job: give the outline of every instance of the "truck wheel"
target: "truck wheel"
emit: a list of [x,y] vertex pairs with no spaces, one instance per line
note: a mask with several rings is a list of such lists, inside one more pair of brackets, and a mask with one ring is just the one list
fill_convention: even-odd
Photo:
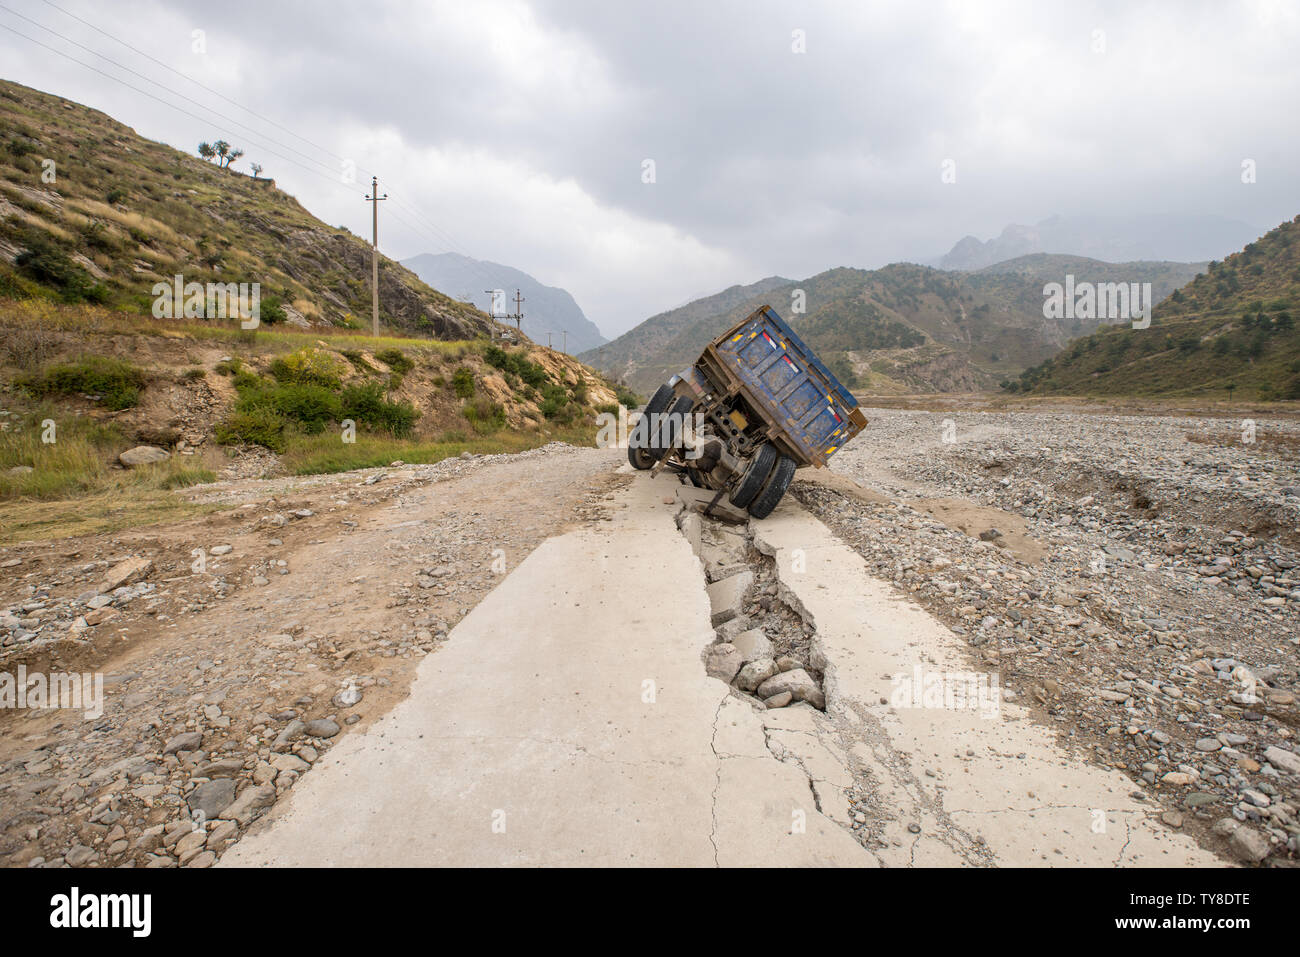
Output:
[[794,460],[785,456],[780,456],[766,484],[748,509],[750,516],[760,519],[767,517],[777,505],[790,485],[797,467]]
[[680,397],[670,404],[664,419],[658,439],[657,446],[653,446],[647,450],[656,461],[663,458],[666,454],[677,446],[682,436],[682,422],[685,416],[689,414],[695,405],[692,399],[685,397]]
[[649,470],[657,460],[650,449],[649,430],[649,416],[661,413],[666,409],[673,396],[673,389],[666,384],[660,386],[647,403],[643,417],[628,437],[628,456],[630,464],[637,470]]
[[777,454],[773,446],[769,444],[765,444],[760,447],[742,474],[739,481],[728,498],[731,504],[742,509],[749,505],[761,489],[771,470]]

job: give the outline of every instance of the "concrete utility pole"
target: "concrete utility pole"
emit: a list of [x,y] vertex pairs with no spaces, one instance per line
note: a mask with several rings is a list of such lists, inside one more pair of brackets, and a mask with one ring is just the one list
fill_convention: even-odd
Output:
[[519,289],[517,287],[515,300],[516,304],[516,312],[514,316],[517,323],[517,329],[521,331],[521,321],[522,319],[521,304],[524,300]]
[[563,352],[567,355],[567,330],[563,330],[564,341]]
[[552,347],[552,337],[553,333],[549,331],[547,333],[548,339],[548,343],[547,347],[549,351]]
[[379,333],[379,294],[378,281],[379,261],[377,247],[377,202],[388,199],[386,192],[382,197],[378,195],[377,184],[377,177],[372,177],[372,193],[364,198],[372,204],[372,317],[373,335],[377,337]]

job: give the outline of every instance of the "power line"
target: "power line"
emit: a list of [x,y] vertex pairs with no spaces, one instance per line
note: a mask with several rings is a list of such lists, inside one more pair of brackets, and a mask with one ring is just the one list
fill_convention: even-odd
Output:
[[[201,88],[299,139],[315,148],[346,163],[350,161],[279,123],[266,117],[209,87],[180,70],[174,68],[129,44],[99,27],[47,0],[42,0],[50,7],[81,23]],[[126,66],[0,3],[0,8],[77,47],[147,82],[164,89],[221,119],[261,136],[266,135],[262,132],[214,110],[208,105],[166,87],[158,81]],[[434,234],[435,243],[446,247],[451,251],[460,253],[457,240],[435,224],[415,206],[407,206],[410,212],[425,223]],[[143,93],[196,119],[200,118],[129,84],[121,80],[13,30],[6,28],[18,35],[114,80],[137,92]],[[316,158],[267,136],[268,141],[328,170],[329,166]],[[490,274],[472,257],[467,257],[471,262],[471,269],[491,281]],[[275,156],[301,168],[305,168],[280,154],[268,149],[264,145],[254,142],[256,146]],[[361,172],[375,175],[373,171],[357,167]]]
[[[93,55],[132,75],[165,89],[158,81],[116,61],[111,58],[68,37],[0,3],[0,9],[20,18],[72,45]],[[316,158],[271,138],[261,132],[215,110],[203,103],[176,91],[169,91],[175,96],[209,112],[216,117],[259,136],[263,136],[273,145],[285,149],[326,169],[331,168]]]
[[269,124],[342,161],[346,159],[318,144],[269,118],[264,116],[200,82],[187,74],[170,66],[164,62],[137,48],[84,19],[47,0],[43,0],[46,5],[75,20],[118,43],[130,50],[210,93]]
[[[2,23],[2,27],[15,35],[199,122],[210,123],[213,116],[246,130],[323,168],[330,173],[304,165],[270,148],[257,140],[247,140],[252,146],[295,167],[325,179],[336,187],[342,186],[350,191],[349,185],[337,178],[327,164],[288,145],[268,137],[262,132],[214,110],[210,106],[167,87],[157,80],[130,68],[0,3],[0,8],[142,80],[166,91],[210,114],[201,116]],[[338,154],[319,146],[309,139],[206,86],[183,72],[171,67],[85,20],[46,0],[42,0],[48,5],[231,104],[344,162],[349,162]],[[463,256],[454,237],[439,227],[413,203],[403,207],[432,233],[416,226],[398,215],[398,220],[416,235]],[[478,260],[465,255],[471,269],[489,282],[494,278]]]

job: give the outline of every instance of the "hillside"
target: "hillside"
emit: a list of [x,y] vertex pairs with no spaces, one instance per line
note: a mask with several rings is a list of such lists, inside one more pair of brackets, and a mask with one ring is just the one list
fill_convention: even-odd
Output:
[[[346,230],[324,225],[269,179],[253,177],[148,140],[101,112],[6,81],[0,81],[0,296],[39,296],[67,302],[87,301],[149,314],[154,284],[182,274],[186,282],[260,282],[263,322],[287,321],[301,327],[370,325],[370,245]],[[390,330],[445,339],[468,339],[487,334],[493,322],[483,313],[433,289],[397,262],[381,259],[381,323]]]
[[1160,395],[1178,396],[1239,394],[1242,398],[1300,399],[1300,336],[1295,323],[1300,314],[1300,221],[1299,217],[1274,229],[1221,262],[1211,262],[1206,271],[1155,308],[1150,328],[1139,330],[1126,326],[1109,326],[1073,342],[1062,354],[1026,371],[1008,386],[1010,390],[1047,394]]
[[402,264],[413,271],[428,284],[461,300],[471,302],[486,313],[492,314],[491,295],[484,290],[501,289],[507,294],[506,312],[515,312],[513,297],[517,288],[524,298],[522,331],[536,342],[546,342],[548,332],[553,334],[553,346],[559,348],[564,340],[563,332],[567,330],[567,349],[571,355],[598,347],[607,341],[598,328],[586,315],[570,293],[564,289],[543,284],[522,270],[490,261],[479,260],[456,253],[426,254],[404,259]]
[[[877,393],[971,391],[994,387],[997,382],[1051,356],[1075,335],[1095,330],[1097,321],[1048,319],[1043,317],[1043,285],[1072,273],[1081,279],[1152,282],[1153,297],[1164,296],[1195,275],[1196,266],[1178,263],[1105,263],[1080,257],[1036,255],[1002,263],[978,273],[947,272],[903,262],[872,271],[839,267],[798,282],[774,277],[749,287],[738,287],[647,320],[630,332],[582,358],[645,393],[692,361],[707,342],[761,304],[773,305],[850,387]],[[805,313],[796,315],[791,308],[798,290],[805,296]]]

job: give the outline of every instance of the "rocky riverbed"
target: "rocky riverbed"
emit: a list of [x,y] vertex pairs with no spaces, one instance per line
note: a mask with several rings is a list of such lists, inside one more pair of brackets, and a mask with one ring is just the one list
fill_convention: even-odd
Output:
[[833,461],[833,474],[803,472],[792,493],[863,555],[875,572],[927,607],[967,640],[975,666],[999,674],[1005,696],[1031,706],[1081,758],[1125,770],[1170,827],[1189,829],[1208,846],[1248,863],[1294,864],[1300,856],[1300,711],[1296,706],[1300,651],[1300,425],[1293,421],[1098,415],[1052,412],[977,413],[868,410],[871,426]]

